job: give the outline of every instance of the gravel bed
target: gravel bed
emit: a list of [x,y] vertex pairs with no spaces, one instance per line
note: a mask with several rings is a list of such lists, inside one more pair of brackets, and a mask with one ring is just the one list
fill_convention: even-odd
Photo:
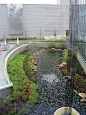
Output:
[[[39,100],[39,104],[36,104],[34,107],[33,112],[29,115],[54,115],[54,112],[60,107],[66,106],[65,105],[65,96],[66,86],[66,82],[63,76],[58,68],[59,60],[62,55],[63,58],[64,52],[62,51],[58,51],[53,53],[52,51],[46,50],[45,51],[38,55],[38,61],[37,70],[38,68],[37,75],[37,83],[39,88],[38,89]],[[76,109],[78,112],[79,110],[80,115],[86,115],[86,103],[82,103],[80,100],[82,99],[74,92],[73,93],[73,100],[72,107]]]
[[30,113],[30,115],[54,115],[54,112],[59,108],[56,106],[43,104],[35,104],[35,105],[32,111],[34,112]]

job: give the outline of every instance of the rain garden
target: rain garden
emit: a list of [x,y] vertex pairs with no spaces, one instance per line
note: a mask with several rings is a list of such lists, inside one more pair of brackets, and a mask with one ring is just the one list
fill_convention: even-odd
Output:
[[[21,52],[21,53],[16,55],[8,64],[7,69],[7,71],[13,84],[13,88],[11,93],[4,96],[0,96],[0,115],[54,115],[54,112],[59,108],[65,106],[66,90],[66,80],[64,76],[68,75],[67,74],[67,66],[68,54],[68,50],[63,48],[65,47],[63,45],[59,46],[62,47],[61,49],[57,48],[53,41],[52,42],[48,44],[48,48],[38,47],[33,47],[29,46],[26,50]],[[76,62],[76,69],[77,67],[73,80],[74,78],[74,88],[77,92],[84,93],[82,92],[86,93],[86,79],[85,77],[86,75],[83,70],[75,56],[74,54],[71,58],[75,58]],[[73,94],[72,107],[77,110],[80,114],[81,115],[86,115],[86,103],[81,102],[81,98],[78,94],[73,91]],[[65,115],[65,113],[61,114],[64,115]],[[60,67],[58,66],[61,65]]]

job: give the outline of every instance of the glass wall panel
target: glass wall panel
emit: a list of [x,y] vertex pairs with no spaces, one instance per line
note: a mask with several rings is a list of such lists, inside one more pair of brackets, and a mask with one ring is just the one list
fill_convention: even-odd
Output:
[[72,0],[71,3],[71,17],[72,17],[70,21],[71,21],[71,28],[70,33],[72,33],[71,38],[70,38],[72,41],[72,45],[77,46],[78,46],[78,49],[81,54],[85,60],[86,58],[86,0]]

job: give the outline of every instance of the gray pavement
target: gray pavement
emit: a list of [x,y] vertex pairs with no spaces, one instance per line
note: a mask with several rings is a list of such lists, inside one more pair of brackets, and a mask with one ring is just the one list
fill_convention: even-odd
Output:
[[[7,85],[7,81],[4,74],[4,59],[5,55],[7,52],[8,51],[3,51],[3,49],[0,53],[1,54],[0,57],[0,87],[6,85]],[[12,46],[14,45],[10,45],[10,48],[14,47]],[[0,48],[1,48],[3,44],[1,44],[1,47]]]

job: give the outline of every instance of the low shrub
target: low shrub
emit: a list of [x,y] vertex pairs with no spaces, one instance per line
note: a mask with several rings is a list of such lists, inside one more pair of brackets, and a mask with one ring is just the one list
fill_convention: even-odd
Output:
[[62,49],[66,48],[66,43],[60,43],[59,41],[59,48],[63,48]]
[[[65,43],[68,42],[61,39],[59,40],[41,40],[42,43],[43,42],[56,42],[63,43],[63,42]],[[40,41],[36,41],[39,42],[40,42]]]
[[55,42],[49,42],[48,45],[49,48],[55,48],[56,46]]
[[24,108],[20,110],[17,114],[18,115],[28,115],[28,114],[30,111],[29,107],[27,108],[28,107],[24,107]]
[[25,101],[27,101],[31,103],[39,102],[38,101],[38,95],[36,91],[37,91],[38,86],[34,83],[28,79],[23,69],[23,60],[25,59],[25,55],[19,54],[17,54],[8,64],[7,69],[8,73],[13,84],[13,90],[11,94],[11,98],[10,101],[22,101],[20,100]]

